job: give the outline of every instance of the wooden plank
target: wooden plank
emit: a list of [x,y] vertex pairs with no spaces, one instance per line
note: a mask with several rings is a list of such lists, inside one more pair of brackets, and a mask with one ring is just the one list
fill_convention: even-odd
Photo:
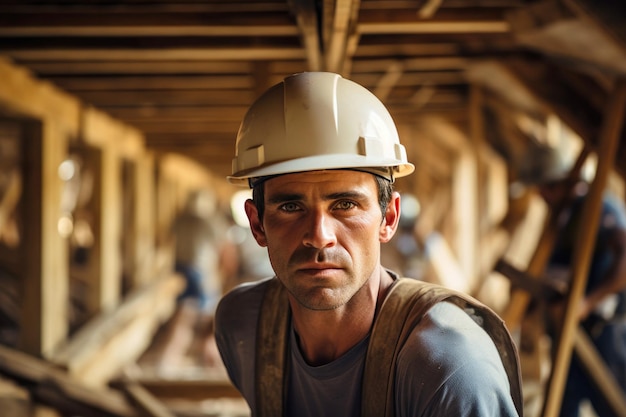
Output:
[[425,247],[429,254],[428,258],[429,278],[435,282],[448,288],[463,292],[467,292],[469,288],[467,276],[458,262],[456,257],[447,242],[442,235],[433,232],[425,241]]
[[149,345],[155,332],[165,319],[172,314],[177,296],[184,286],[179,275],[166,275],[143,287],[133,291],[119,307],[114,310],[103,312],[82,327],[68,343],[58,349],[51,361],[69,371],[73,378],[88,386],[101,387],[118,374],[123,367],[137,359]]
[[70,414],[99,417],[107,416],[114,417],[140,417],[138,413],[130,406],[120,393],[106,388],[96,389],[88,388],[77,382],[54,366],[47,362],[21,352],[0,345],[0,372],[28,389],[36,401],[61,409],[66,414]]
[[12,417],[32,417],[32,406],[29,392],[11,381],[0,377],[0,408],[4,415]]
[[147,417],[175,417],[175,415],[162,403],[140,384],[135,381],[127,379],[123,381],[120,385],[122,389],[131,400]]
[[500,273],[511,281],[512,287],[522,289],[530,293],[535,298],[539,300],[543,300],[555,297],[556,296],[564,296],[568,289],[550,282],[529,275],[525,272],[518,269],[507,261],[501,258],[495,265],[494,270],[495,271]]
[[[183,399],[197,401],[206,399],[229,398],[243,398],[239,392],[225,376],[223,379],[173,380],[167,380],[140,378],[137,382],[141,384],[146,390],[156,397],[164,401],[176,399]],[[113,385],[117,385],[116,381]]]

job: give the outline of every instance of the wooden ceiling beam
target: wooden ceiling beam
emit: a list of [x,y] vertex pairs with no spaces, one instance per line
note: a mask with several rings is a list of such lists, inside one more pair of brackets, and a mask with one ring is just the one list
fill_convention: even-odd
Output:
[[177,38],[194,36],[211,37],[255,37],[259,36],[270,37],[297,36],[299,32],[294,24],[256,25],[222,25],[180,25],[146,26],[94,26],[90,25],[80,26],[8,26],[0,27],[0,37],[8,38],[21,37],[38,37],[47,38],[72,37],[77,36],[94,38],[109,37],[161,37],[165,36]]
[[403,66],[401,62],[396,62],[388,67],[387,71],[376,81],[376,85],[372,92],[382,101],[384,102],[388,100],[387,99],[391,91],[398,83],[404,72]]
[[100,49],[86,48],[74,49],[50,48],[42,49],[12,49],[1,51],[17,60],[25,62],[32,61],[63,61],[67,62],[78,61],[105,61],[109,62],[130,61],[150,61],[154,62],[179,60],[184,61],[216,61],[220,60],[233,61],[267,60],[280,59],[294,59],[298,60],[307,58],[301,47],[262,47],[256,48],[252,47],[232,48],[191,48],[145,49],[125,49],[119,48]]
[[233,105],[238,106],[242,106],[249,105],[254,99],[253,93],[247,90],[224,90],[220,92],[215,90],[171,90],[169,91],[86,91],[81,93],[81,98],[87,102],[99,107],[128,107],[129,103],[135,103],[142,106],[215,106],[220,105],[229,106]]
[[190,133],[189,134],[211,132],[212,134],[219,133],[231,133],[234,138],[238,130],[240,123],[235,121],[218,123],[207,121],[184,121],[186,122],[153,120],[151,121],[142,121],[134,122],[133,126],[139,129],[146,134],[155,133],[179,135]]
[[359,11],[359,19],[357,30],[361,35],[390,33],[405,34],[411,33],[415,34],[460,33],[506,33],[510,31],[510,25],[504,14],[504,9],[475,9],[454,11],[450,9],[440,9],[433,18],[423,19],[419,16],[414,4],[408,9],[393,9],[389,8],[383,11],[363,8]]
[[427,44],[416,43],[414,44],[399,42],[386,42],[375,44],[360,44],[353,53],[354,58],[383,56],[381,57],[394,56],[402,57],[437,56],[458,56],[460,53],[458,45],[450,43],[438,44],[431,43]]
[[300,33],[301,41],[306,52],[307,61],[309,70],[314,71],[319,71],[323,69],[323,65],[321,51],[321,38],[319,30],[319,17],[316,8],[315,2],[311,0],[289,0],[288,3],[292,12],[296,17],[297,25]]
[[465,104],[455,106],[451,104],[443,107],[439,106],[423,107],[401,105],[403,106],[396,106],[392,104],[388,106],[388,107],[392,116],[397,123],[414,123],[417,116],[428,115],[432,115],[440,117],[456,122],[460,122],[467,121],[468,115],[467,108]]
[[40,74],[46,76],[60,75],[67,76],[79,74],[109,75],[122,74],[135,74],[182,75],[216,73],[221,74],[248,74],[252,73],[253,64],[248,62],[239,60],[216,61],[218,60],[186,61],[175,60],[171,61],[161,61],[156,65],[150,61],[140,61],[135,58],[124,61],[100,61],[96,62],[82,61],[73,61],[70,66],[63,60],[54,62],[50,61],[28,61],[27,66]]
[[89,2],[63,1],[55,3],[47,2],[30,2],[26,3],[20,0],[3,0],[3,10],[13,13],[42,14],[67,13],[69,6],[74,13],[133,13],[137,14],[148,13],[242,13],[265,12],[284,12],[288,10],[283,0],[246,1],[226,2],[220,0],[213,0],[178,2],[170,0],[153,0],[149,2]]
[[[517,5],[507,4],[502,0],[491,1],[445,0],[431,19],[444,20],[493,20],[502,18],[509,11],[526,5],[525,0],[515,0]],[[362,2],[359,13],[362,20],[367,21],[377,20],[398,21],[408,21],[422,19],[418,12],[420,7],[426,3],[426,0],[417,1],[415,0],[401,1],[391,0],[380,1],[366,1]]]
[[223,159],[225,155],[229,156],[225,159],[229,162],[234,155],[235,147],[234,140],[229,144],[217,144],[205,137],[204,143],[197,141],[190,142],[169,140],[170,141],[157,141],[151,140],[147,141],[150,147],[162,151],[167,150],[172,151],[176,151],[187,154],[193,154],[204,158],[208,156],[216,156]]
[[213,174],[217,178],[224,178],[231,174],[231,160],[233,153],[229,154],[227,159],[224,155],[219,155],[215,157],[200,155],[194,152],[188,153],[181,153],[179,149],[173,148],[169,150],[163,149],[153,149],[157,155],[164,154],[176,154],[187,158],[192,161],[194,161]]
[[[249,36],[254,33],[248,30],[252,28],[272,34],[280,33],[287,31],[292,34],[297,34],[294,20],[286,9],[282,13],[277,11],[233,12],[226,13],[214,12],[188,12],[139,10],[123,12],[96,8],[80,10],[69,7],[55,11],[34,10],[27,12],[14,12],[4,9],[0,19],[0,26],[4,33],[22,33],[38,35],[37,31],[49,31],[44,33],[55,35],[55,30],[65,33],[76,28],[78,32],[91,33],[101,37],[105,32],[118,36],[126,32],[136,35],[143,33],[159,36],[159,31],[164,30],[176,36],[181,36],[172,31],[176,28],[180,28],[186,37],[186,28],[193,33],[197,31],[210,35],[220,36],[220,31],[232,33],[235,28],[242,30],[235,36]],[[100,28],[100,35],[95,31]],[[215,33],[210,28],[216,28]],[[31,30],[20,30],[20,28]]]
[[[436,71],[410,72],[404,71],[401,76],[394,85],[403,86],[421,87],[425,84],[435,85],[433,84],[450,85],[464,85],[467,81],[462,71]],[[382,73],[377,72],[367,73],[355,74],[352,79],[362,85],[375,85],[377,81]]]
[[535,61],[531,62],[519,59],[505,61],[506,69],[523,83],[545,107],[553,112],[581,137],[586,140],[595,140],[601,123],[602,114],[590,105],[589,101],[565,84],[558,75],[560,69]]
[[479,21],[475,22],[463,21],[454,22],[430,21],[416,21],[418,22],[395,23],[382,22],[374,23],[360,23],[357,30],[363,35],[376,34],[422,34],[445,33],[506,33],[510,31],[510,27],[508,23],[504,21]]
[[355,27],[357,23],[357,17],[360,0],[335,0],[331,21],[326,19],[323,23],[324,29],[330,33],[330,37],[326,39],[324,44],[325,70],[335,72],[342,73],[347,60],[351,60],[347,53],[349,41],[354,37],[356,32]]
[[[561,59],[567,59],[573,63],[578,63],[580,69],[596,73],[602,71],[612,74],[626,75],[626,40],[618,38],[614,35],[625,32],[621,27],[615,30],[610,27],[599,25],[582,6],[572,10],[563,3],[551,1],[541,1],[509,15],[512,30],[521,45]],[[570,6],[576,6],[577,2],[569,1]]]
[[220,106],[153,106],[103,107],[103,110],[115,117],[131,122],[149,120],[158,120],[162,121],[173,120],[183,121],[196,120],[201,120],[215,122],[241,121],[248,107],[246,106]]
[[196,148],[201,149],[203,153],[209,152],[215,154],[221,154],[225,152],[231,156],[235,149],[235,142],[236,132],[226,133],[225,132],[212,134],[204,133],[151,133],[146,136],[146,143],[153,147],[165,147],[172,146],[180,150],[188,151]]
[[548,110],[540,100],[539,101],[533,92],[532,87],[523,82],[501,62],[494,60],[479,60],[467,66],[466,75],[469,81],[478,85],[484,86],[489,91],[491,91],[503,98],[505,103],[515,108],[531,115],[545,114]]
[[115,76],[102,76],[98,77],[88,76],[53,76],[48,78],[53,82],[63,88],[75,92],[101,90],[107,91],[124,90],[179,90],[231,89],[240,90],[253,88],[253,78],[248,75],[217,75],[191,75],[184,77],[171,75]]
[[[406,72],[415,71],[460,70],[465,69],[472,60],[471,59],[454,56],[425,56],[406,59],[403,59],[404,68]],[[385,72],[389,66],[393,64],[397,59],[355,59],[352,67],[355,74],[366,72]]]

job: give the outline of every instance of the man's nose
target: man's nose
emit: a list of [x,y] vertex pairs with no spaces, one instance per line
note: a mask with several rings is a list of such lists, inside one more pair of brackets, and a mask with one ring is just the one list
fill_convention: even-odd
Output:
[[326,212],[320,210],[311,212],[306,220],[303,241],[303,245],[320,249],[333,246],[336,242],[334,222],[333,218]]

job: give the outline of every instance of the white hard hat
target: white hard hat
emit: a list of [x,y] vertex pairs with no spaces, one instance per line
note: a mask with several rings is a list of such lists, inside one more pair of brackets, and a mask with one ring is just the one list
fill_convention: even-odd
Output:
[[414,166],[407,161],[406,150],[400,143],[394,122],[388,111],[376,96],[365,88],[336,74],[327,72],[306,72],[287,77],[284,81],[270,88],[248,110],[239,129],[236,144],[236,155],[232,163],[232,175],[227,178],[232,184],[248,185],[250,179],[288,173],[329,169],[356,169],[369,171],[391,178],[405,176],[414,171]]

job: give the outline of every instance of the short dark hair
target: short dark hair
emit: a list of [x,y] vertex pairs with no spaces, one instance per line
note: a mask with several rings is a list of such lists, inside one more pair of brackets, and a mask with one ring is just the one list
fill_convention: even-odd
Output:
[[[393,188],[393,184],[390,180],[374,174],[370,174],[373,175],[377,185],[378,193],[378,200],[383,217],[390,201],[394,190]],[[264,208],[264,185],[266,181],[257,181],[253,187],[252,192],[252,200],[256,207],[258,212],[259,218],[263,220]]]

